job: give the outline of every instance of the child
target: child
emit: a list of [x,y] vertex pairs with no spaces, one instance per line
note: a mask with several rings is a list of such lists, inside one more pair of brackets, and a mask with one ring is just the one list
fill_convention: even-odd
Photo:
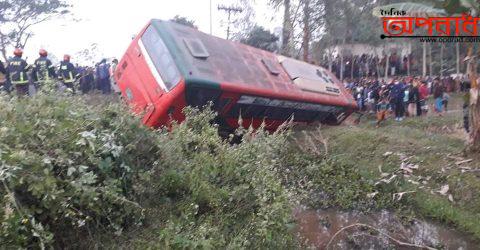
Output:
[[377,105],[377,128],[379,127],[381,122],[385,120],[388,111],[389,105],[389,104],[386,97],[382,97]]
[[447,111],[448,103],[450,97],[447,92],[444,92],[442,98],[442,102],[444,109],[445,113]]

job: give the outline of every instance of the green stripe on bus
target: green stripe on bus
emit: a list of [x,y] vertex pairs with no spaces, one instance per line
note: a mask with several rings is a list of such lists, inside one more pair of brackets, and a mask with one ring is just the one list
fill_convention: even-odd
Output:
[[186,87],[201,87],[213,89],[220,89],[220,83],[214,81],[198,78],[186,78],[185,81]]

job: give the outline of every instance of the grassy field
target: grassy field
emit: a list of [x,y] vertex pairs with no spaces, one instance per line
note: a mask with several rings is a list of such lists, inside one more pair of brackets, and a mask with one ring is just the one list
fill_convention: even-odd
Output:
[[[452,111],[442,117],[432,116],[417,118],[410,118],[402,122],[397,122],[390,119],[378,129],[372,118],[363,119],[359,125],[350,125],[322,128],[322,136],[326,142],[329,155],[343,160],[356,167],[364,178],[376,183],[382,180],[387,180],[396,175],[392,181],[396,183],[399,189],[397,192],[406,192],[401,198],[408,206],[402,208],[401,214],[405,216],[426,217],[449,224],[480,239],[480,226],[478,219],[480,215],[480,171],[479,156],[465,151],[465,143],[467,135],[462,131],[462,113]],[[455,95],[456,104],[453,109],[457,109],[460,104],[459,97]],[[314,135],[318,131],[311,131],[306,134]],[[403,161],[403,167],[408,169],[401,169]],[[392,202],[398,202],[392,198]]]
[[378,129],[371,118],[365,117],[360,124],[287,130],[272,134],[259,130],[237,130],[243,139],[241,143],[232,143],[218,135],[218,127],[210,123],[216,114],[208,110],[185,109],[187,120],[169,131],[149,129],[140,124],[138,118],[124,111],[128,108],[112,99],[90,97],[40,94],[34,97],[21,99],[0,95],[0,178],[0,215],[3,219],[0,229],[0,241],[8,248],[53,248],[160,249],[286,249],[304,248],[302,238],[295,229],[298,224],[294,215],[297,209],[373,212],[382,210],[395,211],[406,223],[415,218],[429,217],[460,230],[480,239],[479,215],[480,211],[478,156],[464,152],[466,135],[461,132],[461,112],[451,112],[442,117],[432,116],[408,119],[400,123],[389,120]]

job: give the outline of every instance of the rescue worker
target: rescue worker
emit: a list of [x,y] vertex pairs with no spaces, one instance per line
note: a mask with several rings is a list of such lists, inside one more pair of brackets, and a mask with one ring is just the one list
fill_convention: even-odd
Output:
[[14,57],[9,60],[7,68],[7,73],[11,84],[14,85],[17,92],[17,95],[22,96],[28,95],[29,89],[29,79],[27,73],[30,67],[24,59],[22,59],[23,51],[21,48],[16,48],[14,51]]
[[74,84],[75,81],[79,76],[76,69],[72,63],[70,61],[71,58],[70,55],[64,55],[64,58],[60,65],[59,71],[58,73],[58,77],[63,83],[65,87],[69,89],[74,93],[75,93]]
[[51,61],[47,58],[48,54],[48,53],[45,49],[40,49],[39,53],[40,57],[39,58],[35,60],[33,67],[32,73],[32,77],[34,81],[35,87],[37,91],[43,86],[48,83],[52,83],[52,81],[56,76],[55,69]]

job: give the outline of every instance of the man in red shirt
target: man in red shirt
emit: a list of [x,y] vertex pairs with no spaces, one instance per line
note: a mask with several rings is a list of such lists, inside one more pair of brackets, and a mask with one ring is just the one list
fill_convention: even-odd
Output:
[[[426,114],[428,110],[428,106],[426,104],[427,99],[429,95],[429,90],[427,86],[426,82],[422,82],[422,83],[419,88],[419,95],[421,107],[421,112],[422,114]],[[417,111],[418,113],[418,108]]]

